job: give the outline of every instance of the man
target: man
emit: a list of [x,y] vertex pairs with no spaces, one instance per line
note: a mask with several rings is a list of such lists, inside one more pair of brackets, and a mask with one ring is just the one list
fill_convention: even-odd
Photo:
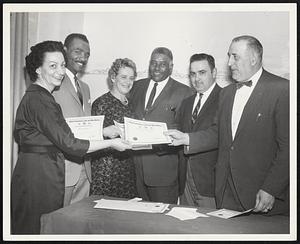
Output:
[[[190,59],[189,75],[192,85],[197,92],[197,94],[190,96],[183,101],[178,113],[177,114],[177,120],[181,131],[189,133],[209,128],[212,124],[218,105],[218,99],[221,88],[215,82],[217,71],[215,67],[215,61],[212,56],[204,53],[199,54],[194,54]],[[192,154],[182,159],[187,166],[186,184],[184,192],[180,200],[180,204],[212,208],[216,208],[215,199],[215,175],[214,170],[217,159],[217,149],[214,150]]]
[[[65,118],[72,117],[87,116],[91,116],[91,110],[90,91],[88,85],[79,79],[79,74],[83,72],[90,56],[90,52],[89,41],[85,35],[76,33],[72,33],[65,38],[64,47],[67,54],[67,65],[66,74],[61,85],[57,90],[53,92],[56,102],[60,104],[63,114]],[[65,165],[65,189],[64,206],[68,205],[89,196],[89,191],[91,179],[91,168],[89,159],[76,158],[66,155]]]
[[[175,115],[183,99],[192,94],[191,88],[171,78],[173,67],[173,56],[171,51],[164,47],[157,47],[152,53],[149,68],[149,78],[136,81],[131,91],[130,98],[137,119],[141,119],[149,121],[165,122],[169,128],[175,128]],[[148,201],[171,203],[177,203],[179,194],[183,192],[183,187],[179,188],[181,182],[178,175],[180,165],[178,158],[178,150],[165,145],[153,146],[153,150],[137,151],[135,156],[135,160],[137,179],[137,187],[139,196]]]
[[255,212],[260,212],[272,214],[289,214],[289,81],[268,72],[262,68],[262,61],[263,47],[257,39],[251,36],[240,36],[233,39],[228,52],[228,64],[236,84],[232,84],[223,89],[220,94],[218,111],[215,125],[207,130],[189,134],[172,131],[168,133],[175,139],[172,145],[184,144],[189,146],[188,154],[203,151],[218,147],[218,161],[216,167],[216,196],[217,208],[226,208],[241,211],[253,208]]

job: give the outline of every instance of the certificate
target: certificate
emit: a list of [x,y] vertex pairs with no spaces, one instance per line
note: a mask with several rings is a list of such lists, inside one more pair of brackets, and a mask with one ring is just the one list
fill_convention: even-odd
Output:
[[103,140],[103,135],[102,131],[104,118],[104,114],[99,116],[94,116],[78,117],[74,117],[66,118],[66,121],[71,129],[71,130],[76,138],[90,140]]
[[125,139],[131,143],[133,145],[159,144],[167,144],[171,143],[170,137],[163,134],[166,130],[167,132],[167,127],[166,123],[162,122],[158,122],[139,120],[124,117],[125,133]]
[[[138,144],[140,145],[134,144],[136,145],[132,145],[132,150],[143,150],[152,149],[152,145],[150,144]],[[115,121],[114,122],[115,126],[116,126],[120,129],[122,133],[121,138],[124,139],[125,139],[125,125],[121,123],[119,123]]]

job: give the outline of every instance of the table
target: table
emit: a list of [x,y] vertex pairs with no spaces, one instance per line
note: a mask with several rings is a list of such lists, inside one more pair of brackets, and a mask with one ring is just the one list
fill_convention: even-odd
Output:
[[[93,208],[96,204],[93,200],[99,200],[103,196],[96,196],[94,195],[80,201],[71,205],[57,210],[47,214],[42,215],[41,220],[41,234],[289,234],[289,217],[280,215],[274,216],[266,216],[258,214],[252,214],[245,216],[241,216],[229,219],[223,219],[211,216],[207,218],[200,218],[182,221],[176,218],[164,214],[154,213],[149,213]],[[214,210],[212,209],[198,208],[200,213],[207,213]],[[104,197],[106,199],[115,199],[117,198]],[[178,205],[170,205],[170,208]]]

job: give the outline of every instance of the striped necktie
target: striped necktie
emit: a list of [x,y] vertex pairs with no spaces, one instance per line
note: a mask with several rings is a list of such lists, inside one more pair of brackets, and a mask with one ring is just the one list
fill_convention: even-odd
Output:
[[192,118],[191,121],[192,119],[192,124],[194,124],[196,120],[197,119],[201,104],[201,99],[203,95],[201,92],[199,95],[199,99],[197,104],[192,114]]
[[74,79],[77,90],[77,94],[82,106],[83,106],[83,97],[81,89],[79,85],[78,79],[75,75],[74,78]]

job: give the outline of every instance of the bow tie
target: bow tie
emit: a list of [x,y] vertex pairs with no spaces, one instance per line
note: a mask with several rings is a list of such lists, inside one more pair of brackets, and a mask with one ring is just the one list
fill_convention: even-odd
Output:
[[250,81],[242,82],[238,82],[235,84],[237,89],[238,89],[245,85],[249,87],[253,86],[252,85],[252,80],[248,80]]

